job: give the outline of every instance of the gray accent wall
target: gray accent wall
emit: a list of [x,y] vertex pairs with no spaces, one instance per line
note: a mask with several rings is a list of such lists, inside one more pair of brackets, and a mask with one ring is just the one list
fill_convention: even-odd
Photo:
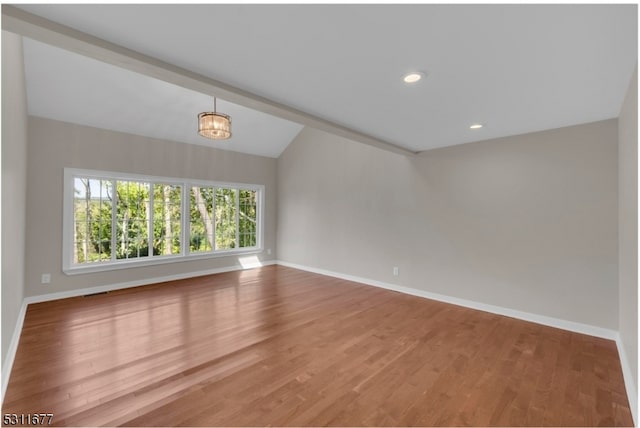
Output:
[[[637,66],[627,92],[619,117],[619,223],[618,227],[619,239],[619,279],[620,283],[619,304],[619,332],[628,363],[632,373],[635,392],[638,391],[638,242],[638,126]],[[637,403],[630,404],[637,407]]]
[[2,342],[1,347],[2,367],[5,367],[7,354],[19,316],[24,295],[25,273],[26,190],[27,186],[27,108],[22,41],[21,36],[2,30],[2,195],[2,270],[1,274],[2,320]]
[[[306,127],[278,159],[278,258],[283,261],[488,304],[614,330],[618,327],[618,282],[617,119],[426,151],[414,158],[393,154]],[[399,268],[399,276],[392,275],[394,265]]]
[[[148,175],[255,184],[265,185],[264,251],[256,256],[262,261],[274,259],[276,252],[276,173],[277,163],[275,159],[215,149],[215,142],[211,140],[211,147],[193,145],[150,138],[29,116],[29,131],[27,213],[28,229],[26,235],[28,268],[26,274],[26,297],[100,286],[149,280],[155,278],[188,274],[201,271],[238,266],[241,255],[204,259],[78,275],[67,275],[62,272],[62,218],[63,172],[65,167],[100,170]],[[41,285],[42,273],[51,273],[51,284]],[[266,249],[272,249],[272,255],[267,255]]]

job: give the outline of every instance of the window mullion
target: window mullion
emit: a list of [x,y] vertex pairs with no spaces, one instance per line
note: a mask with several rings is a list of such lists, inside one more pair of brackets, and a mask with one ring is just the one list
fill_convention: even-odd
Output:
[[240,244],[239,239],[239,216],[240,218],[239,209],[239,199],[240,195],[239,193],[239,189],[236,188],[235,191],[235,240],[235,246],[234,248],[238,249]]
[[148,234],[148,253],[147,257],[153,257],[153,244],[154,232],[153,228],[154,222],[154,213],[155,209],[154,204],[154,182],[149,182],[149,212],[147,228]]
[[111,260],[114,261],[116,260],[116,245],[117,225],[117,207],[118,203],[117,188],[117,180],[113,179],[112,182],[112,210],[111,233]]
[[216,229],[216,221],[217,193],[218,187],[212,187],[212,191],[213,195],[212,200],[212,217],[211,215],[213,225],[212,226],[212,252],[216,252],[217,248]]
[[182,246],[181,251],[181,255],[186,256],[190,254],[191,233],[190,228],[190,183],[184,182],[182,185],[182,198],[181,203],[182,217],[182,229],[181,233],[182,235],[181,240]]

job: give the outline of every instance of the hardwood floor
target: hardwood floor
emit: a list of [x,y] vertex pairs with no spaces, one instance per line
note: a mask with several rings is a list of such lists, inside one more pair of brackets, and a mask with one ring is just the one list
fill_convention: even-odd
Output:
[[614,342],[284,267],[270,266],[251,270],[227,273],[101,294],[29,305],[2,413],[54,413],[53,425],[82,426],[122,425],[133,426],[392,426],[562,426],[633,425]]

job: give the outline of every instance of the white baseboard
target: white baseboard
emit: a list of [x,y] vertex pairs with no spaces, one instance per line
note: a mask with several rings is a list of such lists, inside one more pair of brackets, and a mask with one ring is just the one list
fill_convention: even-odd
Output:
[[2,379],[0,405],[1,406],[4,401],[4,399],[9,379],[15,358],[22,329],[26,313],[27,303],[23,300],[21,307],[12,336],[7,353],[5,361],[3,363],[1,373]]
[[570,321],[487,304],[469,300],[439,294],[413,288],[386,283],[379,281],[302,265],[287,262],[278,260],[277,264],[297,269],[370,285],[394,291],[474,309],[514,318],[561,329],[597,337],[613,340],[616,340],[617,335],[617,331],[590,325]]
[[615,339],[621,364],[625,386],[634,423],[637,427],[638,421],[638,401],[637,388],[633,378],[631,369],[625,348],[625,347],[619,334],[617,332]]
[[33,296],[25,298],[26,303],[29,304],[80,296],[111,291],[158,283],[202,276],[220,273],[235,271],[276,264],[275,260],[254,263],[250,265],[236,265],[225,267],[198,271],[159,277],[147,278],[139,280],[117,283],[106,285],[72,290]]

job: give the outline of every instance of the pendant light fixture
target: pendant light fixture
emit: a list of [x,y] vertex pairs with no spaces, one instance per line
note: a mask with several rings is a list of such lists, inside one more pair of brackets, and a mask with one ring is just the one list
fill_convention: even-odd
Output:
[[230,116],[216,111],[216,99],[214,96],[214,112],[203,112],[198,115],[198,134],[209,139],[220,140],[231,138],[231,120]]

